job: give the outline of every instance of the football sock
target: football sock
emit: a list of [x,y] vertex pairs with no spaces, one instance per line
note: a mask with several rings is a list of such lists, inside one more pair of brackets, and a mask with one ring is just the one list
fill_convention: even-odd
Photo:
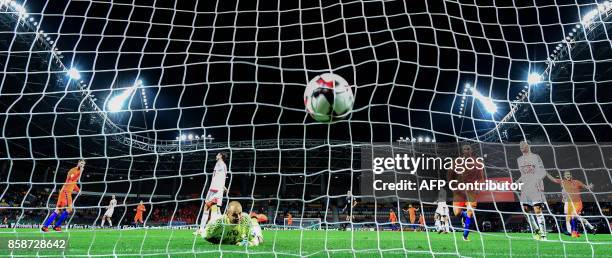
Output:
[[541,236],[546,236],[546,232],[545,219],[544,215],[541,213],[536,215],[539,229],[540,229],[540,232]]
[[55,226],[56,227],[62,226],[61,225],[66,218],[68,217],[69,213],[68,211],[63,211],[59,219],[56,221]]
[[58,214],[56,212],[52,212],[51,214],[44,223],[44,227],[47,227],[54,221]]
[[465,220],[465,224],[463,236],[465,238],[467,238],[469,234],[469,230],[472,218],[470,218],[466,213]]

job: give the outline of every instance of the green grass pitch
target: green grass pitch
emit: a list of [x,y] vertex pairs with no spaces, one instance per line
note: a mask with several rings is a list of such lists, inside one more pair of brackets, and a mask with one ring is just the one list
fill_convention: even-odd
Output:
[[[294,257],[298,256],[321,257],[434,257],[454,257],[458,256],[479,257],[612,257],[612,234],[587,235],[577,239],[550,233],[548,242],[532,240],[530,234],[479,233],[471,232],[471,242],[463,242],[459,233],[443,235],[422,232],[330,231],[264,230],[265,241],[261,246],[247,248],[243,247],[212,244],[192,235],[192,230],[184,229],[146,229],[124,230],[99,229],[95,230],[72,230],[60,233],[54,232],[45,233],[44,236],[66,236],[69,242],[69,249],[63,253],[56,251],[39,251],[38,253],[24,250],[12,253],[13,256],[31,257],[36,256],[78,256],[115,257],[136,256],[159,257],[221,257],[254,257]],[[42,234],[33,229],[20,229],[15,233],[9,229],[1,229],[0,238],[25,237],[38,237]],[[0,247],[0,257],[12,256],[6,247]]]

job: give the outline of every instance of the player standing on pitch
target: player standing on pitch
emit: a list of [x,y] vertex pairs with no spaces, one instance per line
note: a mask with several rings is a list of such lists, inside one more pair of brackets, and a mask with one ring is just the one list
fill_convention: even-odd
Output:
[[449,210],[448,206],[446,202],[446,192],[443,188],[439,193],[437,204],[437,207],[434,214],[435,226],[439,234],[443,232],[448,234],[449,230]]
[[[61,225],[63,222],[73,211],[72,194],[73,191],[79,192],[80,189],[77,184],[84,169],[86,162],[83,160],[79,160],[77,166],[69,170],[66,180],[59,192],[55,211],[46,219],[41,230],[44,232],[48,232],[48,228],[50,224],[54,221],[57,216],[60,215],[59,219],[55,222],[54,231],[61,231]],[[60,214],[61,209],[66,209]]]
[[[520,141],[520,148],[522,155],[517,160],[517,161],[521,176],[516,182],[523,183],[521,190],[520,199],[525,214],[527,214],[527,219],[534,235],[534,238],[538,240],[546,240],[546,232],[545,219],[542,211],[546,203],[545,197],[543,193],[544,188],[542,180],[547,174],[544,168],[543,163],[539,155],[531,152],[529,144],[527,141]],[[535,214],[535,216],[530,213],[532,209]]]
[[[470,227],[475,218],[474,217],[474,209],[477,205],[476,198],[477,200],[478,191],[472,190],[457,190],[453,192],[453,207],[454,215],[460,217],[464,228],[463,237],[463,241],[469,241],[468,236]],[[483,170],[473,166],[470,170],[465,166],[462,173],[458,173],[457,167],[464,165],[462,164],[454,164],[454,168],[449,171],[447,180],[457,180],[458,183],[467,183],[482,182],[484,178]],[[464,161],[469,158],[476,160],[473,153],[471,145],[465,144],[461,146],[461,156]]]
[[202,237],[206,237],[206,224],[211,220],[221,215],[221,209],[223,197],[223,193],[227,190],[225,186],[225,182],[228,170],[226,163],[228,156],[226,152],[221,152],[216,155],[216,162],[210,186],[206,196],[204,209],[199,228],[193,233],[196,235],[201,235]]
[[112,196],[106,211],[104,214],[103,219],[102,217],[101,227],[104,227],[105,221],[108,221],[110,227],[112,227],[112,223],[111,219],[114,212],[114,207],[116,206],[117,202],[114,194]]
[[582,182],[573,178],[570,171],[565,171],[562,179],[557,179],[546,173],[547,178],[553,182],[561,185],[564,195],[564,209],[566,216],[566,224],[567,232],[570,232],[572,237],[576,238],[580,236],[577,229],[577,225],[578,221],[582,222],[587,227],[595,233],[596,233],[596,228],[580,215],[583,207],[580,189],[592,190],[593,184],[586,185]]
[[[353,210],[354,208],[358,203],[357,199],[353,196],[350,190],[348,190],[346,198],[345,205],[341,212],[342,213],[348,212],[346,219],[347,222],[352,223],[354,220]],[[346,229],[346,224],[344,228]]]
[[139,224],[139,223],[144,225],[143,218],[143,212],[147,210],[146,209],[144,205],[142,199],[135,210],[136,212],[134,219],[134,223],[137,228]]
[[412,204],[409,204],[407,209],[403,209],[404,214],[408,214],[408,220],[410,227],[414,230],[412,231],[416,231],[417,227],[416,223],[415,225],[416,219],[416,213],[418,210],[418,208],[414,208]]
[[397,225],[397,221],[398,219],[396,214],[393,209],[390,209],[389,217],[390,227],[391,225],[391,230],[394,231],[399,229]]

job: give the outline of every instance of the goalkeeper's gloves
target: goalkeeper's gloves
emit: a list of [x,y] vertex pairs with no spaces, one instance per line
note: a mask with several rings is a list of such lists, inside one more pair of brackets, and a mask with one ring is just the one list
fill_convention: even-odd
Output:
[[246,239],[244,239],[240,241],[235,245],[242,246],[247,246],[249,245],[249,241]]

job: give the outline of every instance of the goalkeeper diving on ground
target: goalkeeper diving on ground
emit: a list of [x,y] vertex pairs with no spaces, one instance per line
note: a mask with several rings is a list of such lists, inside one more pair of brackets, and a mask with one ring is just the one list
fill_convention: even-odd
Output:
[[242,211],[242,207],[240,203],[236,201],[231,201],[225,214],[221,215],[211,214],[211,218],[205,229],[204,239],[210,243],[219,244],[227,244],[245,246],[256,246],[263,242],[263,236],[261,228],[258,223],[256,218],[252,218],[247,214]]

